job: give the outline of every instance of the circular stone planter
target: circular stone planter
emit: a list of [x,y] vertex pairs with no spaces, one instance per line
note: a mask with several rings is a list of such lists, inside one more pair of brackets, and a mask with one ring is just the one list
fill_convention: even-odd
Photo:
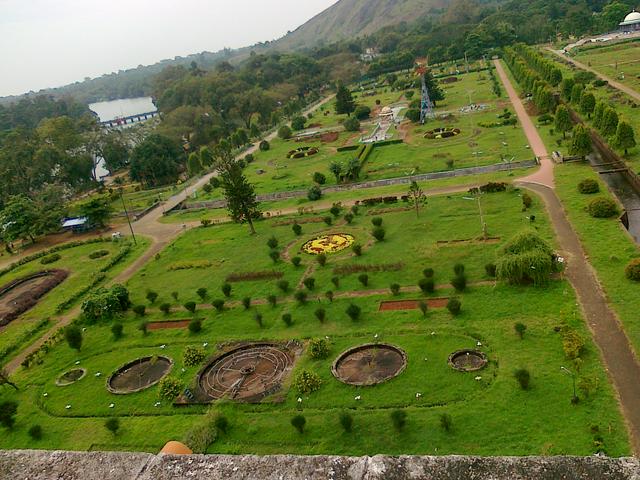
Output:
[[400,348],[387,344],[365,344],[347,350],[338,356],[332,366],[332,374],[340,381],[346,384],[358,386],[370,386],[380,384],[398,376],[403,372],[407,364],[407,357],[405,352]]
[[83,368],[75,368],[64,373],[57,378],[55,382],[56,385],[61,387],[70,385],[78,381],[83,378],[87,374],[87,370]]
[[302,158],[311,156],[317,154],[320,150],[316,147],[301,147],[294,150],[289,151],[287,155],[287,159],[298,158]]
[[488,363],[487,356],[482,352],[474,350],[460,350],[451,354],[448,359],[449,366],[454,369],[463,372],[471,372],[483,369]]
[[308,254],[315,255],[336,253],[345,249],[352,245],[355,239],[352,235],[348,234],[336,233],[338,234],[330,234],[322,235],[306,242],[302,247],[302,251]]
[[432,130],[428,131],[424,134],[424,138],[431,139],[444,139],[453,137],[458,135],[461,133],[461,129],[450,127],[442,127]]
[[287,347],[281,345],[268,343],[252,343],[235,348],[214,358],[201,372],[198,376],[198,384],[202,393],[210,400],[214,400],[226,397],[236,401],[247,402],[258,402],[279,390],[285,378],[293,367],[295,356]]
[[138,392],[146,389],[156,384],[171,371],[173,364],[173,360],[167,357],[161,356],[156,357],[148,356],[133,360],[122,366],[111,375],[107,381],[107,388],[111,393],[118,394],[128,394]]

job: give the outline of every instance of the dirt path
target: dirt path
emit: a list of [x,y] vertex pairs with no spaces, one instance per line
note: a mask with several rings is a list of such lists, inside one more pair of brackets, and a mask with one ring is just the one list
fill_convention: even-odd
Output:
[[629,341],[619,321],[610,306],[595,273],[587,259],[579,239],[568,220],[562,205],[553,189],[553,164],[548,158],[545,146],[509,80],[500,63],[495,61],[497,71],[507,91],[536,155],[542,158],[547,158],[547,168],[544,162],[540,171],[531,176],[520,179],[516,182],[542,197],[558,238],[562,254],[567,260],[566,276],[575,290],[585,319],[603,359],[609,376],[617,391],[622,409],[630,434],[632,446],[637,455],[640,451],[640,366]]
[[593,68],[578,61],[566,55],[561,52],[550,47],[547,47],[548,50],[560,58],[569,62],[579,68],[593,73],[601,79],[608,82],[613,87],[639,101],[640,101],[640,93],[633,89],[601,73]]

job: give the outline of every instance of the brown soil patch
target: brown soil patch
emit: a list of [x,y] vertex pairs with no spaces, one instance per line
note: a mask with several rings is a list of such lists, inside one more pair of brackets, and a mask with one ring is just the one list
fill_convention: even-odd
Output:
[[147,326],[149,330],[178,329],[183,328],[188,328],[189,322],[190,324],[191,319],[184,319],[186,320],[165,321],[149,322]]
[[406,366],[406,354],[398,348],[391,345],[379,344],[368,344],[353,348],[344,352],[337,358],[332,367],[332,373],[340,381],[347,384],[359,386],[369,386],[385,382],[401,374]]
[[425,300],[409,300],[387,301],[380,302],[379,311],[390,311],[411,310],[415,310],[419,309],[419,303],[422,301],[426,301],[428,308],[445,308],[449,300],[446,296],[439,298],[430,298]]
[[328,132],[321,135],[321,142],[324,143],[331,143],[337,141],[339,137],[339,133],[337,132]]
[[69,272],[62,270],[48,270],[17,279],[0,287],[0,326],[6,325],[23,313],[34,307],[37,304],[39,299],[67,278]]
[[156,384],[165,376],[169,373],[173,365],[173,361],[166,357],[160,356],[158,357],[145,357],[134,360],[124,365],[120,368],[111,376],[107,382],[107,388],[111,393],[120,394],[127,394],[137,392],[150,387]]

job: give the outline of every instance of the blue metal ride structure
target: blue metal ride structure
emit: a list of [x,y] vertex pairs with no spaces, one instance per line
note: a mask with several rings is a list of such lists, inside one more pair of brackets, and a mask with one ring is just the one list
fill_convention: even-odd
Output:
[[425,74],[421,75],[422,89],[421,107],[420,114],[420,123],[425,124],[427,120],[435,117],[433,109],[433,104],[430,99],[428,89],[426,85]]

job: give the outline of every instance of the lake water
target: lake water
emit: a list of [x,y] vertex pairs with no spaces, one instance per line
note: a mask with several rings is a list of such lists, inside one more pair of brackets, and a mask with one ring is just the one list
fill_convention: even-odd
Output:
[[[139,97],[137,98],[121,99],[110,101],[100,102],[89,104],[89,109],[98,115],[101,122],[110,121],[120,117],[126,117],[139,114],[153,112],[157,111],[157,107],[154,104],[151,97]],[[100,158],[96,168],[96,178],[102,178],[109,175],[109,171],[105,167],[104,160]]]
[[126,117],[139,114],[153,112],[157,111],[157,107],[154,104],[151,97],[140,97],[136,98],[122,99],[112,101],[100,102],[89,104],[89,109],[96,113],[99,117],[101,122],[110,121],[120,117]]

